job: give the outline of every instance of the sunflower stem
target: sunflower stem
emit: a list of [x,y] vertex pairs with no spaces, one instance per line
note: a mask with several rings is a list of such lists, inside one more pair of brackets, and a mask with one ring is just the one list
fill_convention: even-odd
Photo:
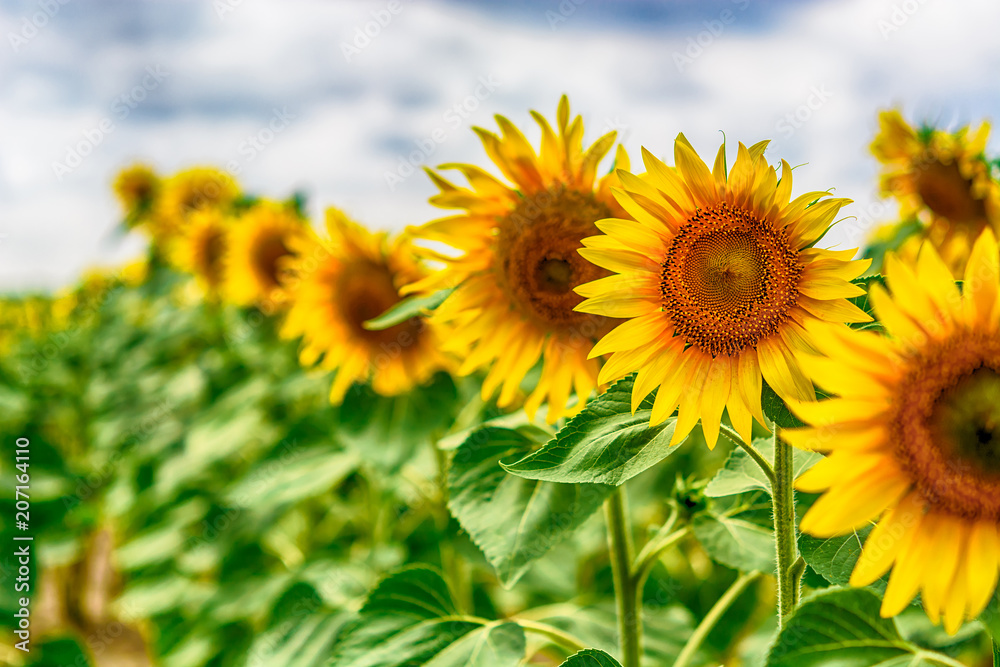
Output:
[[733,429],[724,424],[720,424],[720,432],[732,442],[743,449],[752,458],[768,479],[773,489],[775,482],[775,470],[760,451],[751,444],[744,442],[743,438]]
[[780,439],[778,424],[773,424],[774,448],[774,478],[772,486],[772,494],[774,529],[776,545],[776,562],[777,596],[779,629],[783,627],[788,617],[794,609],[798,598],[799,577],[797,563],[796,526],[794,503],[792,449]]
[[618,486],[605,502],[605,508],[610,556],[616,599],[617,616],[620,639],[623,667],[640,667],[642,621],[639,600],[641,593],[638,589],[632,570],[634,548],[627,510],[627,498],[624,486]]
[[702,620],[687,641],[672,667],[686,667],[711,630],[715,627],[719,620],[732,604],[747,587],[761,576],[760,572],[742,573],[725,593],[717,601]]

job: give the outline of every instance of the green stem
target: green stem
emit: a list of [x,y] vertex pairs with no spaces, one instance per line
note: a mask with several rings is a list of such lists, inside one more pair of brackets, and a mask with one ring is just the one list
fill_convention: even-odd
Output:
[[636,558],[633,570],[633,580],[637,589],[640,594],[650,572],[662,553],[671,547],[689,534],[691,530],[689,526],[685,526],[659,539],[655,538],[648,543]]
[[773,487],[775,483],[775,470],[763,455],[751,444],[746,443],[741,436],[732,429],[724,424],[720,424],[720,432],[735,444],[743,449],[755,462],[766,476]]
[[627,511],[627,500],[624,486],[618,486],[605,502],[605,508],[611,564],[614,582],[623,667],[640,667],[642,622],[639,595],[631,569],[634,553],[634,549]]
[[1000,667],[1000,644],[998,644],[997,640],[993,638],[992,642],[993,662],[994,667]]
[[799,579],[795,571],[797,557],[795,512],[793,490],[793,468],[791,448],[780,439],[778,424],[774,424],[774,470],[775,478],[772,487],[772,494],[774,529],[776,543],[777,589],[779,624],[779,630],[794,609],[798,596]]
[[554,643],[574,653],[588,648],[582,641],[569,633],[548,624],[518,618],[512,619],[525,630],[545,637]]
[[722,616],[745,589],[761,576],[760,572],[743,573],[717,601],[702,620],[689,638],[675,662],[673,667],[686,667],[707,636]]

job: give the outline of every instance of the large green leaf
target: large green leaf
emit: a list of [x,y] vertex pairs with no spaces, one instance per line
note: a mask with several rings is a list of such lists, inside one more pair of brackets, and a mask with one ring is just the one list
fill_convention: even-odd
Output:
[[882,619],[879,614],[880,598],[866,589],[835,589],[822,591],[805,600],[792,616],[777,637],[768,656],[766,667],[925,667],[962,664],[944,655],[921,649],[903,640],[891,619]]
[[508,473],[500,465],[500,459],[524,456],[535,444],[522,433],[510,429],[487,427],[474,432],[455,452],[448,478],[450,510],[497,571],[497,575],[505,586],[512,586],[532,562],[574,531],[601,506],[613,487],[599,484],[565,484],[524,479]]
[[388,310],[377,317],[367,321],[362,325],[369,330],[383,330],[404,322],[414,317],[426,316],[428,311],[432,311],[441,305],[454,290],[450,289],[445,289],[426,296],[412,296],[404,298]]
[[282,458],[263,460],[243,478],[236,483],[227,494],[227,499],[233,506],[257,509],[271,509],[325,493],[338,484],[357,467],[359,456],[353,451],[331,451],[321,447],[308,452],[295,453],[286,460]]
[[718,515],[706,512],[696,515],[693,521],[693,531],[695,536],[709,555],[719,563],[744,572],[756,571],[773,572],[775,567],[775,544],[773,530],[737,516]]
[[648,398],[632,415],[631,400],[634,377],[629,376],[612,385],[607,392],[596,398],[557,432],[556,436],[535,452],[511,464],[504,464],[504,469],[523,478],[566,483],[598,483],[619,485],[658,463],[678,449],[669,445],[674,431],[675,420],[671,418],[650,428],[651,402]]
[[802,557],[810,567],[833,585],[846,585],[861,553],[863,544],[871,529],[866,527],[858,531],[845,535],[827,539],[817,538],[805,534],[799,535],[799,550]]
[[345,631],[335,648],[328,667],[451,667],[461,665],[480,667],[516,667],[524,657],[525,638],[520,627],[510,623],[486,623],[460,614],[444,581],[438,573],[426,566],[407,567],[387,577],[370,594],[357,619]]
[[620,663],[612,657],[603,651],[596,649],[585,649],[575,654],[562,663],[561,667],[621,667]]
[[[771,490],[768,479],[754,460],[740,447],[735,447],[723,467],[710,482],[705,490],[705,495],[711,497],[723,497],[756,490],[760,490],[770,494]],[[820,454],[797,449],[793,449],[793,474],[796,478],[824,457]],[[773,461],[774,445],[772,438],[758,438],[751,444],[769,461]]]

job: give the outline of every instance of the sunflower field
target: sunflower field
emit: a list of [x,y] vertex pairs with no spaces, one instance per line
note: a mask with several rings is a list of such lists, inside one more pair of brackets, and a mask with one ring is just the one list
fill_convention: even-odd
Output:
[[[442,216],[393,234],[370,229],[335,207],[309,221],[301,194],[274,201],[246,191],[226,171],[200,166],[166,176],[141,163],[123,168],[113,185],[127,231],[149,240],[143,260],[87,274],[75,287],[55,294],[7,295],[0,304],[0,430],[4,435],[0,573],[0,663],[20,667],[716,667],[1000,666],[1000,162],[985,152],[990,126],[947,128],[911,124],[899,110],[882,111],[870,151],[881,165],[880,192],[900,209],[858,249],[826,250],[822,239],[851,200],[794,187],[800,168],[769,158],[768,141],[723,143],[707,162],[684,137],[628,155],[613,132],[591,137],[564,95],[554,110],[474,129],[484,148],[481,162],[427,169]],[[540,143],[522,133],[533,119]]]

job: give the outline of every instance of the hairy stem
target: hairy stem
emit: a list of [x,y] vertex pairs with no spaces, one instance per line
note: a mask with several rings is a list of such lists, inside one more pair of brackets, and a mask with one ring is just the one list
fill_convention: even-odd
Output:
[[774,481],[772,485],[772,494],[774,529],[776,543],[777,593],[779,628],[783,627],[788,617],[794,609],[798,598],[799,575],[796,563],[797,555],[795,511],[794,505],[792,449],[780,439],[778,424],[774,424]]
[[627,510],[627,500],[624,486],[619,486],[605,502],[605,508],[611,564],[614,582],[618,623],[623,667],[640,667],[642,622],[639,596],[632,570],[634,549]]

